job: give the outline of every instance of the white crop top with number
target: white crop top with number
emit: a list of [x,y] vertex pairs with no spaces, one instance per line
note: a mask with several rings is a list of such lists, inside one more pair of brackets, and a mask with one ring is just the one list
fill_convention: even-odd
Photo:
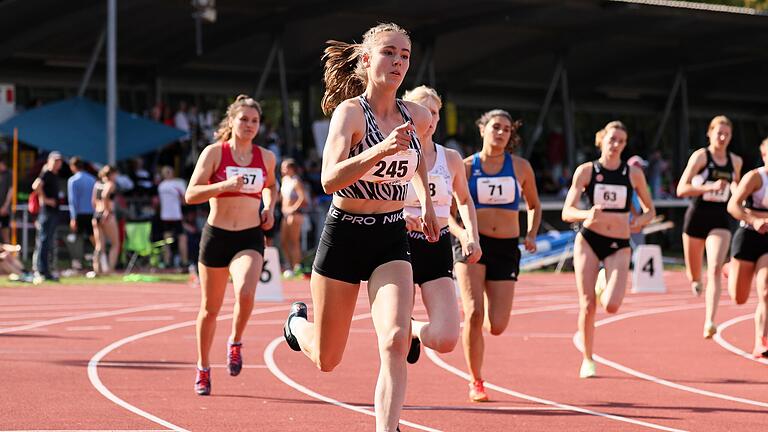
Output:
[[[450,209],[453,196],[452,185],[452,176],[446,160],[445,148],[441,145],[435,143],[436,149],[436,159],[434,165],[428,174],[428,178],[429,184],[428,188],[433,204],[437,218],[448,218],[450,214]],[[415,216],[421,216],[421,205],[417,196],[412,182],[409,182],[404,211],[408,214]]]

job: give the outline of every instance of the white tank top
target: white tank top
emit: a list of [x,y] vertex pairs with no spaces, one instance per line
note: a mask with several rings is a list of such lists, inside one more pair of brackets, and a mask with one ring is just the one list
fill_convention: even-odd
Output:
[[285,176],[281,185],[280,190],[283,201],[287,202],[291,202],[298,199],[298,194],[296,191],[296,184],[300,181],[298,176],[293,177],[289,176]]
[[765,167],[761,167],[757,169],[757,170],[761,178],[762,183],[761,187],[751,194],[751,203],[749,203],[748,208],[765,211],[768,210],[768,171]]
[[[452,190],[452,176],[447,163],[444,146],[435,143],[436,149],[436,159],[434,165],[428,174],[429,187],[429,191],[433,204],[437,218],[448,218],[450,214],[451,201],[453,197]],[[408,215],[421,216],[421,206],[412,183],[409,181],[404,210]]]

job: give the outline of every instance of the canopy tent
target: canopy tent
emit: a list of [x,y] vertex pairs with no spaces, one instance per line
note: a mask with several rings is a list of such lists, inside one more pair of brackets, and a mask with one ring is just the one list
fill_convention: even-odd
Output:
[[[16,115],[0,125],[0,132],[11,135],[14,128],[18,128],[19,140],[38,148],[50,151],[56,150],[68,156],[78,155],[89,161],[107,164],[106,133],[106,106],[87,99],[76,97],[45,105]],[[117,111],[117,141],[116,160],[123,160],[152,151],[185,135],[185,132],[123,111]]]

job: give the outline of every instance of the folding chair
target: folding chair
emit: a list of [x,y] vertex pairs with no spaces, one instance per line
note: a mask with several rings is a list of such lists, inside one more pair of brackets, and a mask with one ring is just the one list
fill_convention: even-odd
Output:
[[133,252],[126,269],[125,273],[130,273],[139,257],[149,257],[149,263],[153,266],[157,265],[163,247],[173,243],[175,239],[169,238],[154,242],[151,241],[152,227],[150,221],[144,221],[140,222],[126,222],[125,229],[125,238],[123,248],[124,252]]

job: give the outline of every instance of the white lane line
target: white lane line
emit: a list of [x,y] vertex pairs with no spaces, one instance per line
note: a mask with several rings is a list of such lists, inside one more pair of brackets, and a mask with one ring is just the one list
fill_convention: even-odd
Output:
[[[625,373],[657,384],[692,393],[719,399],[761,407],[768,408],[768,403],[706,390],[680,384],[648,374],[644,373],[607,359],[593,353],[593,359],[597,362],[613,368]],[[673,307],[656,308],[640,311],[622,314],[609,318],[595,322],[595,327],[597,327],[630,318],[642,316],[700,308],[704,306],[703,304],[693,304]],[[583,348],[578,339],[578,331],[573,336],[573,342],[576,348],[583,352]]]
[[[99,363],[99,367],[133,368],[157,368],[180,369],[186,369],[195,367],[196,363],[181,363],[159,362],[123,362],[103,361]],[[268,367],[263,364],[243,364],[242,368],[247,369],[265,369]],[[226,368],[227,364],[211,364],[210,368]]]
[[160,316],[147,316],[125,317],[115,318],[115,322],[136,322],[159,321],[170,321],[174,320],[174,316],[170,315],[164,315]]
[[96,325],[94,326],[70,326],[65,328],[66,331],[90,331],[111,330],[113,326],[107,325]]
[[[272,374],[284,383],[300,392],[320,401],[356,412],[370,416],[375,417],[375,413],[369,408],[363,408],[363,407],[342,402],[316,392],[298,383],[286,375],[277,365],[274,359],[274,354],[276,347],[283,343],[284,337],[278,337],[271,342],[264,351],[264,361]],[[442,432],[439,430],[423,425],[400,419],[399,423],[416,429],[431,432]],[[363,315],[370,316],[370,314],[364,314]],[[298,352],[297,355],[303,355]]]
[[[613,420],[637,425],[659,430],[679,432],[682,430],[621,416],[599,412],[575,406],[560,403],[514,391],[505,387],[499,386],[486,381],[485,384],[486,387],[511,396],[531,401],[565,410],[601,417]],[[441,368],[468,381],[471,379],[471,376],[460,369],[456,368],[442,360],[433,350],[426,348],[425,351],[431,361]]]
[[718,344],[729,351],[752,361],[768,365],[768,359],[762,358],[755,358],[751,353],[744,351],[728,342],[720,335],[729,327],[740,322],[753,319],[755,314],[751,313],[734,318],[723,323],[718,326],[718,332],[715,334],[714,339]]
[[[92,385],[105,397],[117,405],[144,418],[175,431],[190,432],[186,430],[139,408],[119,398],[106,387],[101,380],[98,373],[98,368],[101,360],[112,351],[122,346],[147,337],[182,328],[196,325],[196,320],[191,320],[166,326],[136,334],[116,341],[96,353],[89,361],[87,370],[89,379]],[[287,311],[288,307],[287,304],[273,307],[253,310],[252,315],[256,315],[281,311]],[[223,320],[231,318],[232,314],[218,316],[216,320]],[[178,307],[178,303],[171,306]]]
[[[33,305],[24,305],[20,306],[8,305],[0,305],[0,314],[4,314],[10,312],[30,312],[55,311],[62,313],[71,313],[70,310],[82,310],[97,309],[101,310],[106,309],[124,306],[124,304],[82,304],[78,303],[64,304],[60,304],[53,305],[46,303],[47,304]],[[12,299],[7,299],[8,301],[12,301]]]
[[15,327],[0,328],[0,334],[4,334],[14,332],[24,331],[57,324],[74,321],[85,320],[138,312],[174,308],[184,305],[180,303],[162,304],[127,308],[110,311],[89,313],[53,319]]

